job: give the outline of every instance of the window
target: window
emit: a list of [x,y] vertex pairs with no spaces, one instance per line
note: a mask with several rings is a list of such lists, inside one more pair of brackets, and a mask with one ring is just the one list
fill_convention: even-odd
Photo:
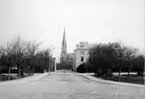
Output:
[[84,47],[84,45],[80,45],[80,47]]
[[81,62],[84,62],[84,57],[81,57]]
[[81,50],[81,55],[84,55],[84,50]]

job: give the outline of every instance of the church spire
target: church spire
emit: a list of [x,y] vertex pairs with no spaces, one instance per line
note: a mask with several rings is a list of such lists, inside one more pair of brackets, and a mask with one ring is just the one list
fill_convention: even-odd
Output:
[[67,48],[65,35],[65,27],[64,29],[63,38],[62,43],[61,56],[61,61],[65,61],[67,58]]
[[66,47],[66,42],[65,33],[65,29],[64,27],[64,32],[63,36],[62,47]]

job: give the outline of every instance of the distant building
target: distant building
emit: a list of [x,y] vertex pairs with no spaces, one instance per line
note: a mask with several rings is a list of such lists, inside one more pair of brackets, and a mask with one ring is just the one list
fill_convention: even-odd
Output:
[[[59,66],[61,66],[64,68],[71,68],[72,70],[74,56],[74,53],[67,53],[67,44],[65,34],[65,28],[64,31],[62,43],[61,53],[60,62],[61,65]],[[65,63],[65,67],[64,65]],[[63,65],[64,66],[62,66],[62,65]],[[67,66],[69,67],[66,67]],[[62,67],[60,67],[60,68],[61,68]]]
[[76,71],[76,68],[83,63],[86,63],[89,57],[89,52],[90,48],[94,47],[96,44],[93,44],[85,42],[80,42],[77,46],[76,44],[76,48],[74,52],[74,57],[73,70]]
[[59,65],[63,67],[63,66],[65,67],[63,64],[65,63],[67,64],[66,66],[68,65],[69,68],[70,64],[73,71],[76,71],[77,67],[79,67],[82,63],[86,63],[89,57],[89,52],[90,48],[94,47],[94,46],[98,44],[93,44],[85,42],[81,42],[77,45],[76,46],[76,50],[75,48],[74,53],[67,53],[67,44],[65,36],[65,29],[64,31],[62,43],[61,54],[60,60],[60,64],[62,64],[62,65]]
[[65,28],[64,30],[63,38],[62,42],[61,55],[60,59],[60,63],[67,60],[67,47],[65,35]]

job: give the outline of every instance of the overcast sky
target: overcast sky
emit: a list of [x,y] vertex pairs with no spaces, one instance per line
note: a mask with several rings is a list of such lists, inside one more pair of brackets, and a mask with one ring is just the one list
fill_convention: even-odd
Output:
[[41,48],[47,48],[51,45],[55,46],[54,54],[56,57],[60,56],[61,46],[64,28],[65,26],[66,32],[66,36],[68,52],[73,52],[76,46],[80,41],[84,41],[90,43],[104,43],[117,41],[121,41],[126,45],[138,48],[142,51],[144,50],[144,0],[0,0],[0,44],[3,44],[10,40],[12,40],[15,36],[19,35],[25,40],[34,40],[38,42],[43,42]]

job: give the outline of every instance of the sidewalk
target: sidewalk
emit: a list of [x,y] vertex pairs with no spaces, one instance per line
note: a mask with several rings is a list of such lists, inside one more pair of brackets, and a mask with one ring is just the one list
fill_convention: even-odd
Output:
[[84,73],[85,74],[77,73],[80,75],[86,78],[87,79],[98,82],[109,84],[118,85],[122,86],[126,86],[130,87],[128,86],[132,87],[136,87],[145,88],[145,85],[133,84],[129,83],[119,82],[112,81],[100,79],[95,77],[91,75],[91,72],[90,74]]
[[32,81],[35,81],[46,76],[47,75],[49,75],[49,73],[35,73],[34,75],[26,77],[13,80],[5,81],[0,82],[0,85],[11,84],[20,83]]
[[28,82],[26,81],[35,81],[39,79],[44,77],[45,76],[50,74],[48,73],[36,73],[32,76],[26,77],[21,79],[17,79],[19,80]]

